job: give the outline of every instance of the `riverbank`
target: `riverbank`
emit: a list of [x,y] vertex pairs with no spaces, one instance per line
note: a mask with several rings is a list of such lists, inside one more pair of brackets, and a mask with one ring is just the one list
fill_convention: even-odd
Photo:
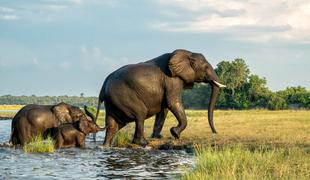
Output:
[[0,105],[0,120],[11,119],[15,116],[15,114],[25,105]]
[[[196,144],[207,146],[213,145],[220,146],[225,146],[230,144],[241,143],[250,146],[259,146],[264,145],[282,147],[291,147],[296,146],[306,148],[310,153],[310,111],[304,110],[291,110],[279,111],[257,110],[249,110],[243,111],[229,110],[231,111],[218,110],[214,112],[214,124],[219,134],[212,134],[207,119],[207,111],[199,110],[187,110],[188,122],[187,128],[183,131],[179,140],[175,140],[170,133],[170,128],[177,125],[177,121],[173,115],[169,113],[162,131],[163,139],[154,139],[150,138],[153,127],[154,118],[145,121],[145,136],[149,142],[149,146],[156,148],[174,147],[178,148],[185,147],[191,147]],[[120,131],[133,135],[134,131],[134,123],[130,123]]]
[[[145,123],[145,136],[149,142],[149,146],[155,149],[170,150],[168,149],[176,150],[180,149],[189,152],[194,152],[196,159],[196,164],[194,169],[187,169],[187,172],[180,179],[286,179],[310,179],[310,111],[302,110],[269,111],[265,110],[233,111],[215,111],[214,117],[214,121],[218,134],[212,134],[207,120],[207,111],[190,111],[186,111],[188,118],[188,126],[181,135],[180,140],[175,140],[170,134],[169,130],[172,126],[176,126],[177,122],[171,113],[169,113],[162,132],[163,138],[159,140],[150,138],[153,126],[154,120],[147,120]],[[125,140],[119,140],[118,147],[121,143],[126,147],[136,148],[137,146],[131,144],[132,136],[134,132],[134,125],[133,123],[120,131]]]
[[2,120],[11,119],[15,116],[16,112],[6,112],[0,111],[0,120]]

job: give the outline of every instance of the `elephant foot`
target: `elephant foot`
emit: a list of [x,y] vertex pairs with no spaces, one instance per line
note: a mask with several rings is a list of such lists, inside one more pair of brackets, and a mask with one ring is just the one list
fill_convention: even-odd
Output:
[[144,147],[148,144],[148,140],[147,142],[144,138],[137,139],[139,138],[134,138],[133,140],[133,144],[134,144],[140,145]]
[[153,133],[151,137],[152,138],[161,139],[162,137],[162,135],[160,134],[155,134]]
[[171,134],[176,138],[174,139],[179,139],[180,138],[180,134],[176,127],[172,127],[170,130]]
[[106,148],[111,147],[111,143],[107,142],[105,142],[100,146]]

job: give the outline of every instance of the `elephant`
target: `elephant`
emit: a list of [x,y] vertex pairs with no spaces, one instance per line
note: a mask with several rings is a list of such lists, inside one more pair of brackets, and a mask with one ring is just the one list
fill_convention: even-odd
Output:
[[73,123],[71,123],[61,124],[61,125],[57,127],[53,127],[48,129],[44,132],[43,137],[46,138],[49,136],[53,138],[55,142],[55,147],[58,148],[67,148],[74,147],[85,148],[85,142],[86,136],[90,133],[96,133],[99,131],[103,131],[104,129],[105,128],[100,128],[95,122],[86,120],[80,120]]
[[14,145],[24,145],[30,142],[32,138],[38,135],[43,135],[44,131],[48,129],[53,127],[57,127],[61,124],[66,123],[72,123],[76,121],[83,120],[89,120],[80,108],[67,104],[63,102],[55,105],[44,105],[30,104],[25,106],[20,110],[17,113],[14,117],[11,124],[11,137],[10,142]]
[[176,139],[180,138],[180,134],[187,127],[187,118],[182,104],[181,93],[184,88],[192,88],[195,83],[207,83],[211,85],[212,91],[208,109],[208,119],[212,132],[216,133],[213,122],[213,112],[219,92],[220,88],[226,86],[219,83],[219,78],[212,67],[202,54],[181,49],[177,49],[171,53],[167,53],[153,59],[141,63],[126,65],[120,68],[108,75],[103,84],[99,94],[97,112],[94,121],[97,120],[100,107],[103,101],[106,109],[105,121],[107,130],[103,145],[109,147],[116,132],[130,122],[135,122],[135,131],[132,143],[144,146],[148,144],[144,136],[144,120],[154,115],[156,115],[152,137],[160,137],[160,133],[165,120],[166,115],[169,109],[176,118],[178,122],[178,126],[170,128],[170,132]]

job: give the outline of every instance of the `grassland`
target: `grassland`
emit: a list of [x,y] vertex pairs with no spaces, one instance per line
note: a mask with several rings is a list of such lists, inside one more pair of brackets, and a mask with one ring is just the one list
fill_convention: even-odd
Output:
[[22,105],[0,105],[0,120],[3,119],[12,119],[18,110],[19,110],[24,106]]
[[[280,147],[293,147],[297,146],[307,149],[310,153],[310,111],[304,110],[292,110],[278,111],[258,110],[236,111],[227,111],[221,110],[215,111],[214,117],[214,121],[218,134],[212,134],[207,120],[207,111],[187,110],[188,122],[187,128],[183,131],[179,140],[174,140],[170,134],[169,128],[177,125],[177,121],[171,113],[168,114],[164,127],[162,131],[163,138],[159,140],[149,138],[153,129],[154,117],[145,121],[145,135],[150,142],[150,146],[156,147],[166,143],[180,145],[193,145],[198,144],[207,146],[212,145],[219,145],[217,146],[241,143],[250,146],[255,146],[268,145]],[[130,123],[120,131],[125,132],[130,134],[134,134],[134,123]],[[103,124],[103,119],[100,119],[99,124]]]
[[[190,170],[180,178],[185,179],[310,179],[310,111],[302,110],[271,111],[263,110],[235,111],[215,111],[214,120],[218,134],[214,135],[212,134],[207,121],[207,111],[192,111],[187,111],[188,119],[188,125],[182,134],[180,140],[174,140],[170,134],[169,129],[177,124],[175,118],[169,113],[162,132],[163,138],[159,140],[149,138],[151,134],[154,120],[150,119],[145,122],[145,134],[150,143],[150,147],[161,149],[194,149],[197,158],[195,168]],[[115,146],[126,147],[137,147],[130,143],[134,129],[134,124],[130,124],[122,129],[116,138]]]

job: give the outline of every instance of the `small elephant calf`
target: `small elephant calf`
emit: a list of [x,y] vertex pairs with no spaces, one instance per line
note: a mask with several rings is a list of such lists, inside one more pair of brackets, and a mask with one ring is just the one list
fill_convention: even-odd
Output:
[[63,124],[58,127],[51,128],[45,131],[44,133],[44,137],[51,136],[55,141],[55,147],[58,148],[65,148],[74,147],[85,148],[85,142],[86,136],[90,133],[96,133],[99,131],[103,131],[104,129],[105,128],[101,128],[94,122],[85,120],[81,120],[73,123],[69,123]]

